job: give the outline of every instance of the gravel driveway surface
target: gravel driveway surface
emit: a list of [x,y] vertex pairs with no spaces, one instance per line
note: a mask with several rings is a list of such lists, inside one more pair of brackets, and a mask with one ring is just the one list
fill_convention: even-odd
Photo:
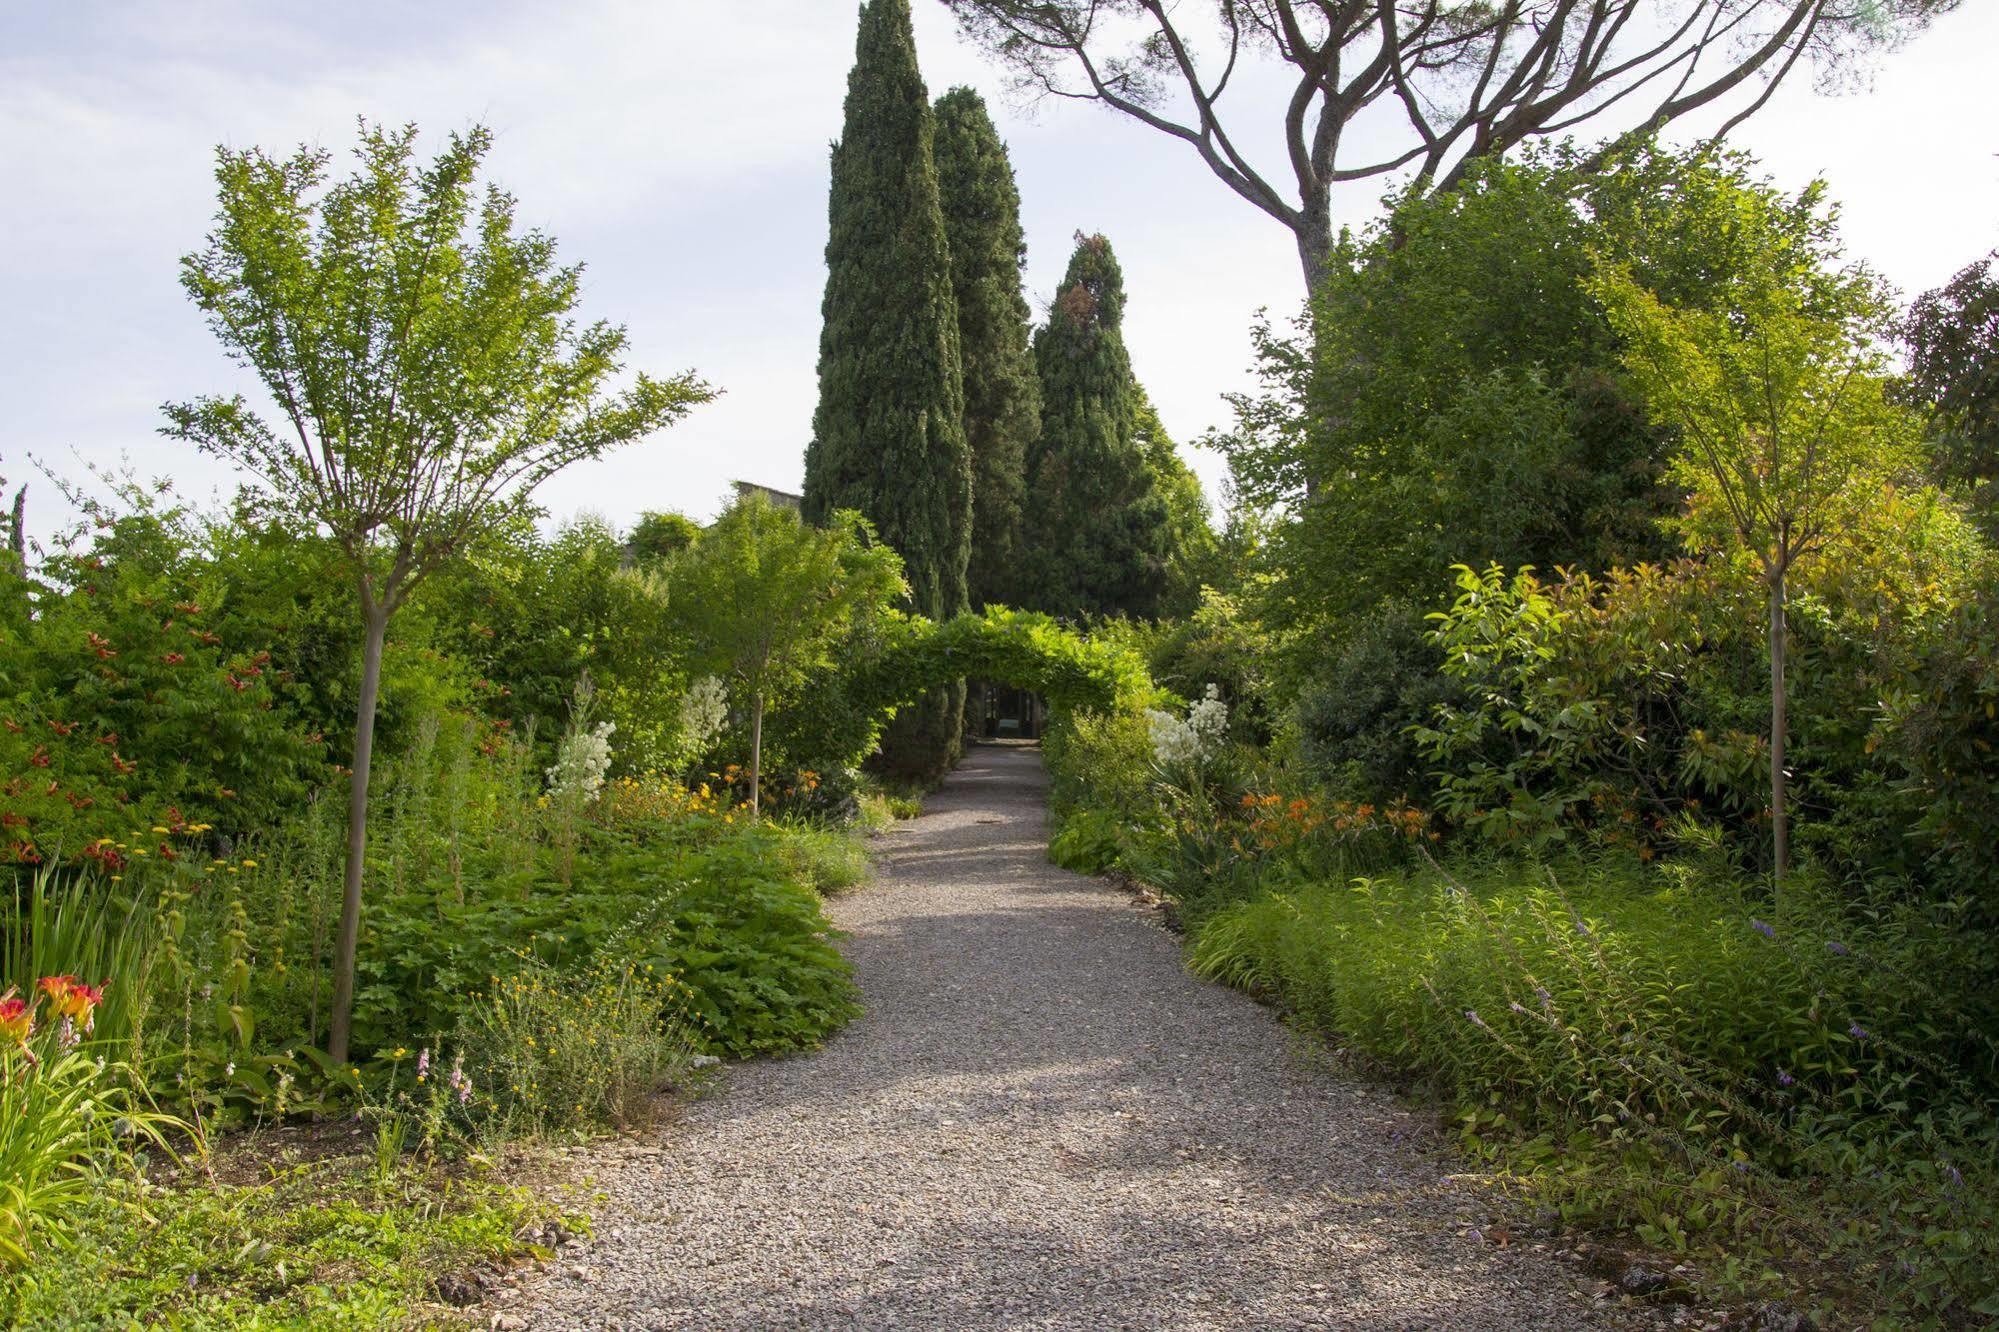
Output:
[[549,1277],[506,1308],[505,1325],[540,1329],[1009,1328],[1557,1328],[1649,1325],[1653,1317],[1603,1302],[1570,1267],[1524,1243],[1504,1248],[1464,1233],[1484,1216],[1480,1199],[1450,1181],[1419,1120],[1379,1089],[1301,1059],[1285,1029],[1253,1001],[1188,975],[1174,939],[1124,893],[1046,863],[1045,775],[1033,747],[980,745],[916,818],[881,839],[875,881],[830,903],[865,993],[866,1015],[817,1054],[740,1065],[646,1150],[609,1162],[597,1178],[611,1196],[591,1241],[564,1250]]

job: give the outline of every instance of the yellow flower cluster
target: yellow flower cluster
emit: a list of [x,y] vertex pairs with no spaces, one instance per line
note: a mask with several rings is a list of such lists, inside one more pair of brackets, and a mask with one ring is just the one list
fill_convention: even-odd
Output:
[[605,789],[612,818],[637,820],[648,819],[674,820],[693,815],[728,815],[727,801],[706,782],[691,788],[673,778],[650,772],[641,777],[627,777],[611,782]]

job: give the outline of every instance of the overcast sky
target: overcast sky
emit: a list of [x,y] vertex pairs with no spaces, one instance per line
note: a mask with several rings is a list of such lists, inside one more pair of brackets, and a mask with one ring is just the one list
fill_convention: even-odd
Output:
[[[560,5],[454,0],[284,5],[237,0],[58,3],[0,0],[0,265],[7,295],[0,325],[0,475],[32,481],[31,530],[44,534],[63,512],[25,455],[77,477],[86,459],[174,477],[197,498],[234,487],[224,468],[156,435],[161,402],[236,388],[241,383],[177,285],[176,259],[200,243],[213,211],[212,150],[219,143],[287,150],[306,140],[345,152],[356,114],[440,132],[483,121],[497,132],[489,175],[519,195],[522,219],[559,237],[565,257],[587,261],[586,314],[629,325],[634,365],[662,373],[693,367],[727,393],[657,438],[559,477],[543,494],[557,516],[590,509],[621,522],[648,508],[711,514],[732,478],[796,487],[813,409],[829,140],[837,136],[857,6],[850,0],[566,0]],[[1301,284],[1290,234],[1231,194],[1180,144],[1090,105],[1017,106],[934,0],[914,0],[921,60],[933,94],[963,82],[985,91],[1013,153],[1029,242],[1028,291],[1038,311],[1053,292],[1077,229],[1107,233],[1125,265],[1132,356],[1171,433],[1185,442],[1228,420],[1221,394],[1245,383],[1250,318],[1260,305],[1288,315]],[[1801,78],[1735,136],[1787,187],[1823,174],[1843,205],[1848,245],[1910,294],[1934,285],[1999,242],[1999,116],[1994,116],[1992,54],[1999,49],[1999,4],[1974,0],[1880,66],[1869,90],[1826,98]],[[1363,182],[1338,202],[1342,221],[1371,217],[1381,188]],[[1213,457],[1191,459],[1212,488],[1222,471]],[[1268,79],[1243,91],[1266,104],[1279,86]]]

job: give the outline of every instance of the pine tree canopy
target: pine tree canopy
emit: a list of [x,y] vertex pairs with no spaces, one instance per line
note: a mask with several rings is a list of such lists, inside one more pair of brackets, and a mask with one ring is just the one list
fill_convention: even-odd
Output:
[[949,90],[936,104],[935,161],[952,266],[964,384],[964,424],[973,469],[973,527],[967,586],[973,606],[1012,601],[1021,551],[1021,514],[1027,451],[1040,429],[1040,395],[1030,345],[1030,310],[1020,285],[1025,246],[1019,214],[1019,197],[1010,159],[980,96],[968,87]]

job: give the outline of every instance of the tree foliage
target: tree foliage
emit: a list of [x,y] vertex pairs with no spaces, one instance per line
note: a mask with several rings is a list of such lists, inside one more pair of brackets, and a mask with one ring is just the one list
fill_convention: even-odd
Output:
[[937,100],[935,154],[957,312],[964,385],[964,427],[973,469],[972,540],[967,577],[970,604],[975,607],[1012,600],[1015,570],[1021,557],[1022,506],[1027,450],[1040,431],[1040,393],[1030,346],[1030,311],[1020,284],[1025,247],[1012,164],[978,93],[958,86]]
[[882,615],[907,592],[895,553],[875,542],[863,521],[850,511],[836,514],[827,528],[807,527],[793,510],[772,505],[764,496],[750,491],[716,519],[692,545],[655,573],[639,575],[698,647],[698,666],[726,675],[750,717],[749,782],[752,817],[759,812],[763,719],[767,707],[791,707],[808,680],[835,667],[834,650],[847,638],[857,618]]
[[[1330,195],[1338,184],[1411,170],[1417,191],[1448,192],[1479,162],[1587,128],[1644,136],[1703,108],[1730,109],[1717,139],[1764,105],[1781,82],[1803,65],[1836,82],[1870,52],[1895,45],[1960,0],[1884,0],[1880,3],[1830,4],[1822,0],[1697,0],[1665,9],[1641,0],[1510,0],[1482,5],[1433,0],[1239,0],[1176,6],[1157,0],[946,0],[968,35],[1009,68],[1029,93],[1093,100],[1187,144],[1225,185],[1294,234],[1308,287],[1316,285],[1333,247]],[[1283,63],[1292,87],[1277,117],[1289,181],[1257,165],[1257,150],[1272,131],[1269,100],[1224,102],[1230,86],[1253,83],[1238,67],[1262,59]],[[1346,132],[1364,118],[1371,133]],[[1401,132],[1380,132],[1399,117]]]
[[[931,619],[953,616],[969,604],[966,577],[972,539],[972,462],[963,427],[964,401],[957,312],[934,154],[935,118],[917,63],[908,0],[868,0],[861,15],[841,137],[832,152],[827,265],[819,364],[820,397],[805,461],[804,514],[810,522],[823,522],[840,509],[855,509],[903,557],[913,610]],[[882,761],[892,771],[917,776],[939,775],[955,759],[961,739],[964,688],[959,684],[904,712],[886,741]]]
[[566,466],[646,436],[713,395],[691,373],[660,381],[640,374],[621,392],[607,390],[628,341],[623,329],[601,322],[577,326],[581,266],[558,266],[552,237],[515,228],[513,197],[490,186],[479,196],[473,182],[492,135],[481,127],[453,137],[435,163],[421,169],[414,160],[415,127],[389,131],[362,123],[356,173],[328,186],[328,152],[309,147],[284,160],[255,149],[217,152],[220,211],[206,245],[182,262],[182,283],[229,354],[258,375],[279,410],[275,428],[238,396],[167,405],[165,432],[247,469],[283,509],[332,538],[345,557],[366,634],[355,734],[346,887],[338,944],[329,1055],[344,1059],[352,994],[376,697],[388,621],[419,583],[480,535],[526,509],[538,484]]
[[1843,532],[1861,526],[1883,495],[1913,478],[1917,432],[1912,416],[1891,400],[1884,359],[1863,341],[1865,311],[1826,307],[1785,268],[1767,270],[1760,286],[1745,285],[1731,310],[1677,310],[1640,285],[1627,268],[1609,264],[1592,286],[1627,345],[1625,361],[1654,415],[1674,428],[1680,439],[1673,470],[1691,492],[1690,528],[1718,527],[1755,561],[1767,591],[1771,693],[1770,780],[1774,866],[1780,883],[1789,860],[1786,792],[1788,580],[1799,563],[1820,556]]
[[1910,351],[1909,386],[1917,400],[1931,410],[1930,443],[1934,472],[1941,483],[1964,487],[1987,535],[1999,539],[1999,250],[1962,270],[1948,283],[1917,299],[1902,329]]
[[1036,332],[1034,349],[1043,395],[1043,427],[1029,460],[1027,547],[1020,598],[1025,606],[1060,616],[1157,614],[1166,581],[1170,515],[1138,431],[1140,400],[1122,333],[1125,299],[1122,272],[1107,238],[1081,235],[1046,323]]
[[819,523],[841,508],[861,512],[903,559],[915,610],[933,618],[954,614],[966,605],[965,570],[971,545],[971,464],[963,430],[962,366],[950,259],[933,154],[935,120],[917,65],[907,0],[869,0],[862,12],[842,134],[832,153],[827,266],[819,363],[820,397],[805,461],[804,514]]
[[1238,429],[1220,440],[1243,496],[1289,514],[1272,535],[1270,615],[1304,634],[1359,618],[1389,600],[1432,605],[1447,589],[1441,572],[1455,564],[1604,569],[1667,556],[1672,546],[1657,524],[1678,506],[1680,489],[1667,473],[1672,443],[1644,414],[1618,358],[1620,339],[1585,286],[1597,255],[1625,264],[1664,299],[1684,308],[1728,309],[1753,274],[1778,264],[1796,273],[1814,307],[1879,299],[1868,277],[1839,269],[1831,215],[1817,186],[1786,196],[1757,178],[1739,156],[1641,149],[1594,166],[1571,150],[1477,167],[1452,193],[1408,198],[1369,233],[1343,239],[1319,300],[1316,336],[1287,339],[1265,326],[1259,340],[1264,393],[1236,398]]
[[1116,638],[1085,635],[1042,613],[995,607],[978,614],[965,614],[942,623],[907,620],[859,686],[861,695],[881,707],[897,706],[950,679],[973,678],[1000,681],[1039,693],[1057,710],[1132,712],[1153,704],[1160,697],[1141,655]]

